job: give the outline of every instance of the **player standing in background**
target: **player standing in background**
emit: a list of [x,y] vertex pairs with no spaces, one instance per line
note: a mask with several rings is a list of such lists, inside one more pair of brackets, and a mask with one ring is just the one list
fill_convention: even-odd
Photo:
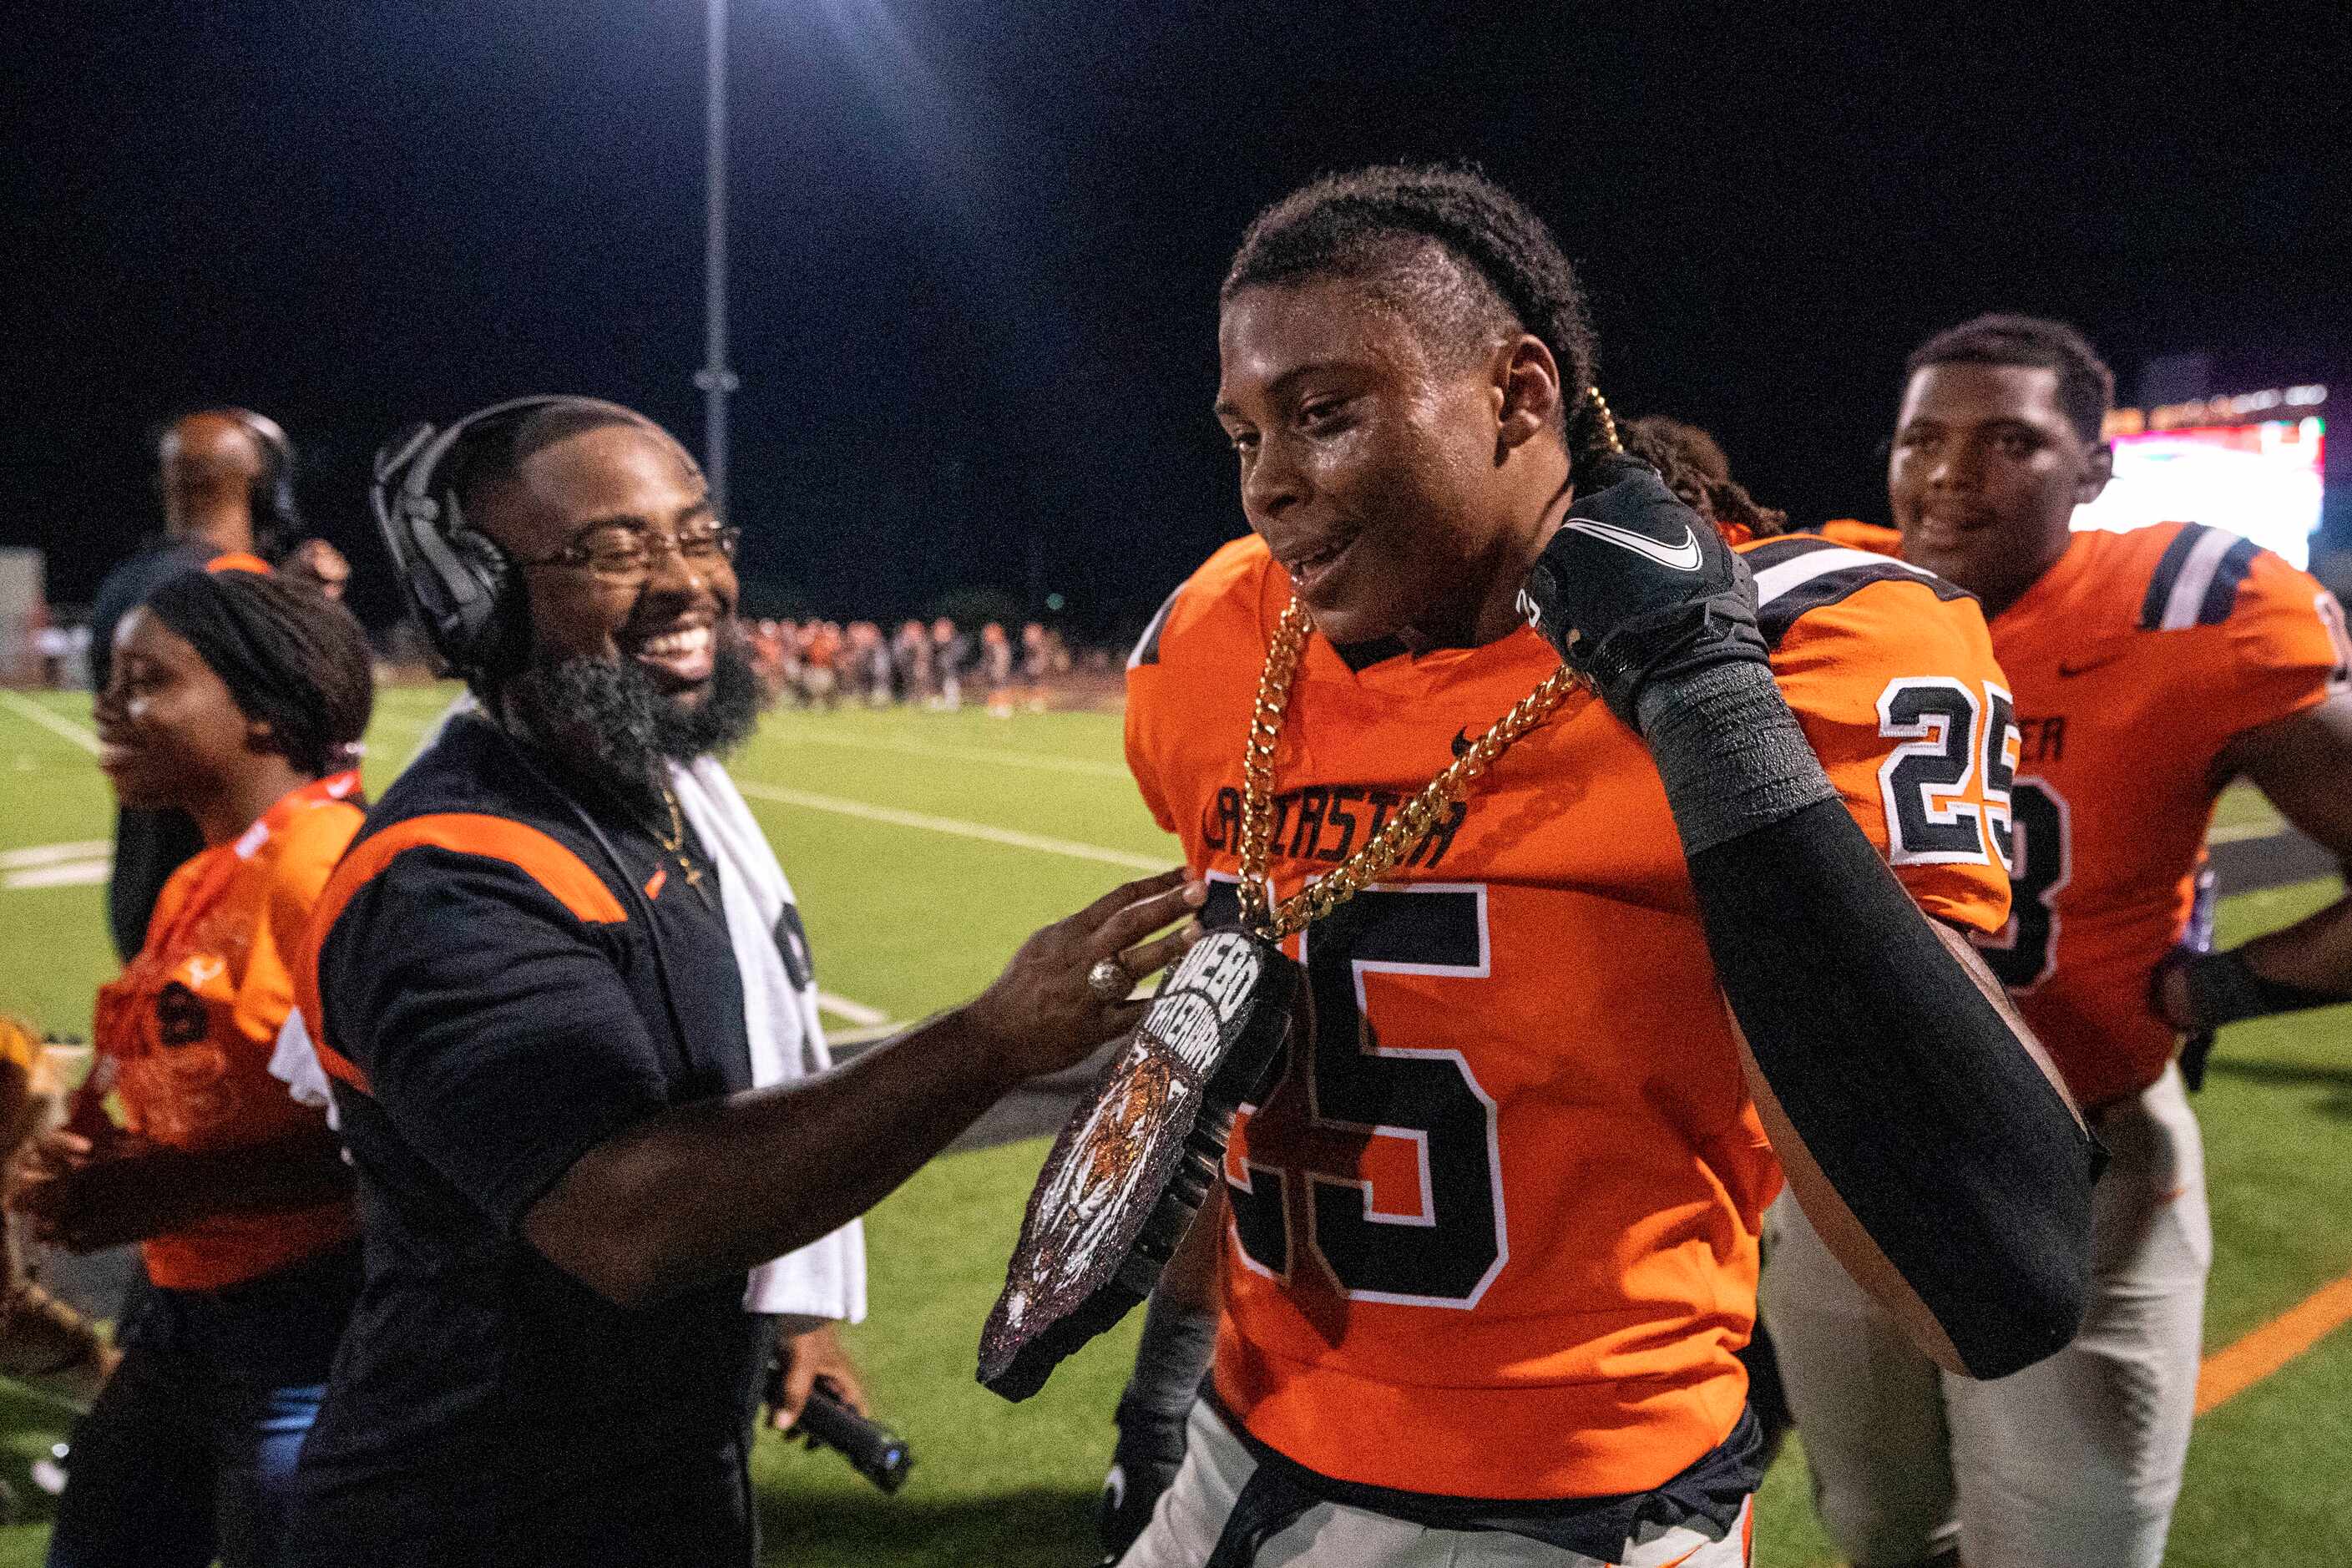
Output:
[[1764,1299],[1830,1534],[1862,1568],[1960,1559],[1972,1568],[2158,1564],[2184,1468],[2199,1368],[2203,1282],[2211,1254],[2200,1142],[2174,1052],[2243,1018],[2352,999],[2352,899],[2223,954],[2197,952],[2210,938],[2192,921],[2193,881],[2218,795],[2233,779],[2251,779],[2289,820],[2342,857],[2352,853],[2352,707],[2342,610],[2315,581],[2246,541],[2197,523],[2074,533],[2070,519],[2108,482],[2112,456],[2101,435],[2113,378],[2090,344],[2068,326],[2030,318],[1988,315],[1937,335],[1913,354],[1889,461],[1890,504],[1900,532],[1832,524],[1834,537],[1893,550],[1979,595],[2022,726],[2013,793],[2012,917],[1980,945],[2114,1155],[2095,1195],[2095,1303],[2073,1346],[2017,1376],[1977,1384],[1940,1375],[1843,1275],[1791,1205],[1775,1208]]
[[[1612,455],[1580,288],[1550,232],[1513,198],[1469,171],[1375,168],[1316,182],[1257,219],[1222,289],[1218,416],[1235,448],[1250,537],[1221,549],[1165,605],[1129,661],[1129,758],[1148,805],[1254,926],[1243,886],[1294,896],[1311,874],[1362,884],[1286,946],[1304,963],[1311,1017],[1259,1105],[1245,1110],[1187,1259],[1222,1275],[1221,1314],[1197,1268],[1164,1275],[1121,1415],[1120,1471],[1181,1464],[1124,1561],[1134,1565],[1404,1563],[1743,1563],[1758,1438],[1736,1352],[1751,1328],[1758,1220],[1785,1166],[1930,1341],[1980,1373],[2022,1365],[2070,1332],[2087,1224],[2089,1144],[1969,967],[1967,944],[1915,909],[1990,933],[2005,915],[2003,761],[2012,744],[1981,619],[1967,598],[1918,569],[1795,541],[1755,581],[1648,468]],[[1937,787],[1900,726],[1955,713],[1979,774]],[[1933,1142],[1963,1123],[1978,1131],[1908,1173],[1851,1163]],[[2075,1196],[2046,1209],[1990,1193],[2029,1166]],[[1957,824],[1977,833],[1975,855],[1905,856],[1913,837]],[[1458,758],[1479,772],[1465,801],[1423,793]],[[1564,694],[1563,646],[1608,701]],[[1979,1085],[1948,1099],[1925,1084],[1940,1068]],[[1192,1401],[1213,1336],[1213,1387]],[[1966,1325],[1960,1295],[2000,1317]]]
[[1730,473],[1727,456],[1712,435],[1701,427],[1663,415],[1650,415],[1626,422],[1622,430],[1625,450],[1657,468],[1669,488],[1734,544],[1786,534],[1790,527],[1787,512],[1760,505]]

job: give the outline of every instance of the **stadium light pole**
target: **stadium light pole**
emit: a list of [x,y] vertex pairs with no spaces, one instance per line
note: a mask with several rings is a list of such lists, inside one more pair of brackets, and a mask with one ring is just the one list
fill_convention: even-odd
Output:
[[706,363],[694,376],[706,399],[705,471],[715,510],[721,518],[727,517],[728,397],[740,387],[740,379],[728,363],[727,300],[727,0],[708,0],[706,98],[707,192],[705,248],[706,287]]

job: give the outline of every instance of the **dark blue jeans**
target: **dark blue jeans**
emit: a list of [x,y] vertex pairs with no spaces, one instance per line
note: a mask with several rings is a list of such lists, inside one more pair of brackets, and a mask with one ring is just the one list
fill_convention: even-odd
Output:
[[335,1343],[358,1290],[359,1251],[356,1242],[235,1288],[208,1291],[135,1291],[121,1331],[124,1360],[73,1434],[68,1483],[49,1543],[47,1568],[205,1568],[217,1559],[226,1568],[271,1568],[280,1558],[299,1451],[319,1409]]

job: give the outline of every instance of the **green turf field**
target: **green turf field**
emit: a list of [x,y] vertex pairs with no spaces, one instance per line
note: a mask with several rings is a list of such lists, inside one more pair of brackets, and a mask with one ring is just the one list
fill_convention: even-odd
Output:
[[[776,714],[736,767],[803,900],[824,989],[870,1016],[912,1019],[982,984],[1025,932],[1173,852],[1126,784],[1116,718],[1089,714],[1024,715],[1007,721],[960,713]],[[936,1161],[870,1220],[873,1319],[851,1336],[881,1414],[910,1440],[919,1463],[907,1490],[885,1500],[832,1457],[767,1439],[759,1461],[772,1562],[802,1564],[1076,1564],[1091,1562],[1088,1510],[1107,1457],[1108,1415],[1126,1370],[1134,1321],[1066,1364],[1042,1395],[1006,1406],[971,1380],[976,1339],[1044,1146],[1034,1142]],[[2217,1244],[2208,1316],[2208,1348],[2223,1346],[2352,1268],[2352,1009],[2245,1025],[2226,1036],[2199,1107],[2206,1126]],[[2352,1330],[2346,1330],[2200,1422],[2169,1563],[2321,1562],[2352,1500]],[[22,850],[103,840],[111,829],[110,794],[75,736],[87,699],[40,698],[54,729],[0,701],[0,877],[71,863],[70,852],[28,863]],[[98,885],[0,889],[0,1005],[59,1031],[86,1031],[91,990],[111,972]],[[25,1481],[25,1463],[63,1429],[55,1410],[0,1389],[0,1474],[16,1490],[27,1522],[0,1530],[0,1568],[40,1561],[43,1499]],[[1791,1568],[1831,1561],[1811,1515],[1801,1450],[1793,1444],[1768,1481],[1759,1511],[1758,1563]],[[446,699],[445,690],[386,690],[371,739],[370,783],[379,789]],[[2329,885],[2312,883],[2231,899],[2223,908],[2224,937],[2235,941],[2325,902]],[[2233,795],[2224,820],[2260,826],[2266,807]]]

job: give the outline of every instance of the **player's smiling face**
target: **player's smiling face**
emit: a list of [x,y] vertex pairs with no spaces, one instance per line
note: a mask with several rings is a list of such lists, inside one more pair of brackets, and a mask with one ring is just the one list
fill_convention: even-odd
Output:
[[1456,370],[1436,363],[1404,318],[1345,279],[1243,289],[1223,306],[1220,328],[1221,373],[1215,412],[1239,458],[1241,493],[1245,518],[1291,577],[1320,631],[1339,644],[1396,637],[1413,648],[1467,643],[1518,532],[1497,431],[1504,393],[1483,358]]
[[1891,510],[1904,539],[1904,556],[1977,595],[1991,616],[2013,604],[2065,551],[2074,508],[2095,498],[2110,473],[2107,447],[2086,446],[2059,403],[2059,372],[2046,367],[1957,363],[1922,366],[1906,387],[1891,450],[1888,479]]
[[[732,563],[723,559],[689,559],[675,549],[656,550],[641,582],[617,582],[582,563],[525,569],[536,658],[586,658],[634,664],[681,709],[698,707],[709,692],[718,648],[734,612],[738,589]],[[486,526],[511,552],[523,557],[545,557],[607,528],[635,529],[659,539],[709,528],[715,523],[707,485],[696,466],[676,443],[651,426],[618,424],[588,430],[552,444],[523,462],[512,485],[502,488]]]

